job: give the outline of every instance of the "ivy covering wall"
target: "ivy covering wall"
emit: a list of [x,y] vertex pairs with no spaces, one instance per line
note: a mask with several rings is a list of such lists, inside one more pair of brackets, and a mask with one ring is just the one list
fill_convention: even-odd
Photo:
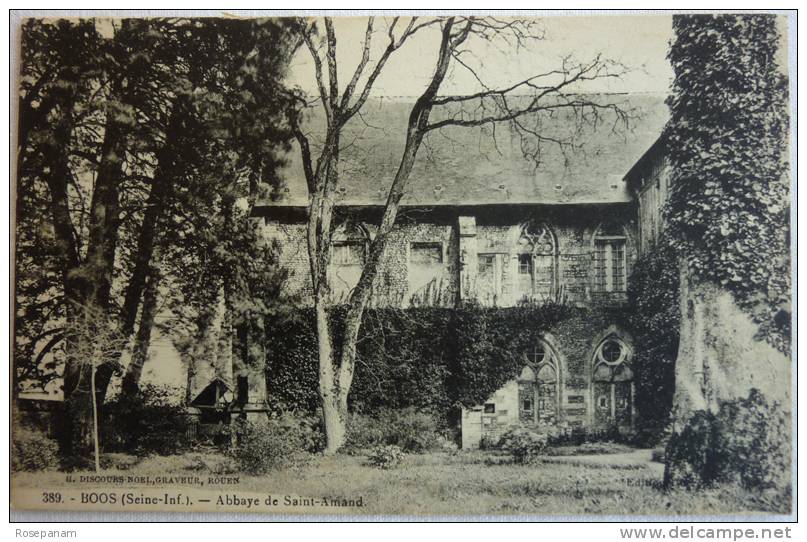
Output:
[[[777,402],[788,392],[790,337],[789,177],[786,157],[788,128],[787,113],[787,87],[777,53],[781,40],[776,16],[763,14],[739,15],[674,15],[675,39],[668,56],[676,75],[669,103],[672,117],[667,132],[671,170],[670,195],[666,213],[671,239],[687,268],[682,290],[690,319],[682,321],[680,366],[694,371],[678,370],[678,379],[689,379],[676,395],[677,426],[666,448],[665,485],[710,485],[734,481],[771,501],[763,506],[781,513],[790,512],[790,407]],[[726,312],[705,310],[717,295],[730,292],[737,306],[758,324],[758,341],[765,340],[786,356],[771,356],[772,347],[745,357],[743,350],[730,351],[734,345],[749,344],[748,337],[737,336]],[[691,396],[699,397],[708,408],[691,409]],[[757,386],[765,386],[765,395]]]
[[710,281],[732,292],[739,306],[760,324],[760,335],[786,354],[789,350],[790,327],[789,182],[787,159],[787,85],[776,55],[781,38],[774,15],[678,15],[672,19],[676,37],[668,55],[676,77],[669,100],[671,119],[667,131],[672,176],[670,199],[665,213],[673,239],[686,259],[692,279]]
[[637,429],[651,441],[659,439],[669,423],[675,388],[675,363],[679,347],[680,314],[679,300],[680,278],[678,256],[668,237],[663,235],[650,250],[646,251],[635,263],[629,282],[628,293],[630,309],[630,320],[635,340],[634,357],[637,421]]
[[[625,324],[625,311],[613,309],[581,309],[558,305],[544,305],[496,309],[479,307],[449,308],[371,309],[365,315],[358,344],[359,356],[348,404],[353,411],[366,412],[382,407],[402,408],[411,406],[432,411],[447,418],[459,413],[459,407],[480,404],[508,381],[516,377],[525,365],[524,355],[536,345],[540,337],[550,334],[566,365],[564,379],[567,388],[588,389],[591,357],[603,333],[611,326]],[[319,405],[317,390],[317,350],[312,311],[301,309],[291,316],[276,320],[267,327],[267,392],[271,407],[314,412]]]

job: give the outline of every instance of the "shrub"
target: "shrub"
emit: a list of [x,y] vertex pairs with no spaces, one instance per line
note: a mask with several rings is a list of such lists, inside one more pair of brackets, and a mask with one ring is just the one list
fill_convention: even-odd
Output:
[[143,455],[151,453],[166,455],[177,453],[188,447],[187,428],[187,415],[184,407],[174,400],[178,395],[177,390],[168,386],[157,386],[149,384],[141,387],[136,394],[121,394],[106,403],[103,409],[100,430],[103,450],[107,452],[122,452]]
[[385,428],[377,418],[366,414],[354,413],[350,415],[347,426],[346,442],[342,450],[348,453],[355,453],[385,444],[386,440],[386,433]]
[[746,489],[757,492],[786,490],[790,481],[790,443],[787,418],[776,403],[770,403],[756,390],[752,390],[748,398],[724,402],[716,414],[706,411],[695,412],[682,431],[672,436],[666,450],[665,485],[693,487],[711,486],[720,483],[737,483]]
[[289,413],[259,421],[239,420],[234,423],[233,445],[229,452],[235,460],[242,471],[252,474],[261,474],[301,463],[303,459],[303,452],[317,451],[321,445],[321,437],[311,418],[301,418]]
[[389,445],[387,446],[380,446],[373,448],[368,456],[368,462],[374,466],[383,469],[389,469],[399,466],[405,455],[401,448],[395,445]]
[[121,453],[103,453],[100,458],[100,464],[102,469],[126,470],[130,470],[134,468],[142,461],[142,457]]
[[183,456],[185,463],[182,467],[182,469],[191,471],[208,472],[216,474],[233,474],[238,472],[238,465],[233,457],[207,453],[196,453]]
[[531,462],[547,448],[549,438],[547,434],[520,427],[515,427],[504,433],[499,441],[498,446],[503,450],[510,453],[516,463],[522,464]]
[[568,424],[562,423],[556,426],[550,425],[542,425],[537,428],[538,432],[546,435],[548,439],[548,445],[553,446],[580,446],[595,443],[619,443],[628,444],[630,439],[622,435],[617,427],[611,427],[607,429],[601,429],[582,427],[570,427]]
[[499,439],[487,434],[482,436],[479,447],[482,450],[494,450],[499,448]]
[[354,414],[350,420],[345,448],[348,453],[372,447],[394,445],[406,452],[413,453],[422,453],[428,451],[445,448],[446,440],[440,433],[438,419],[433,415],[411,407],[402,409],[385,408],[376,412],[374,416]]
[[22,427],[14,429],[12,453],[12,471],[42,471],[55,469],[59,466],[58,444],[52,439],[48,438],[46,434],[40,430]]

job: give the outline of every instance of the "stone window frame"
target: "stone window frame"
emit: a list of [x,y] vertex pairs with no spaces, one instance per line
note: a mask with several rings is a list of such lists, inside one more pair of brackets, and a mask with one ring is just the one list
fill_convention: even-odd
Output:
[[[596,227],[592,236],[591,248],[592,252],[592,291],[595,295],[626,294],[627,290],[628,260],[628,254],[630,239],[625,225],[606,222],[602,222]],[[605,254],[610,254],[610,258],[606,260]],[[606,228],[614,230],[605,233]],[[600,246],[609,248],[600,250]],[[615,260],[620,265],[614,266]],[[619,233],[612,231],[617,229]]]
[[528,253],[522,253],[518,255],[518,273],[522,275],[533,275],[533,255]]
[[495,273],[496,269],[496,253],[479,253],[477,256],[477,275],[484,275],[490,273],[491,275]]
[[[515,240],[514,250],[515,264],[515,272],[517,276],[529,274],[531,287],[529,293],[523,292],[517,292],[517,294],[531,297],[536,295],[536,258],[540,256],[548,256],[551,260],[550,298],[559,288],[559,251],[557,237],[551,225],[545,221],[529,220],[519,226],[518,235]],[[542,240],[546,233],[550,250],[542,250],[538,242]],[[525,267],[521,258],[526,255],[530,256],[529,263]],[[541,229],[540,234],[533,233]]]
[[[344,241],[334,241],[332,244],[333,252],[332,250],[331,264],[338,266],[363,266],[366,260],[367,250],[367,246],[366,242],[350,240]],[[357,259],[352,257],[351,247],[360,247],[361,251],[361,257]]]
[[[632,345],[632,339],[617,326],[612,326],[599,335],[596,345],[590,355],[591,363],[591,368],[589,388],[591,408],[589,414],[589,422],[593,426],[595,422],[595,411],[599,406],[598,399],[595,395],[595,383],[609,384],[611,391],[611,403],[612,417],[615,413],[614,378],[618,369],[624,366],[631,372],[631,379],[622,381],[630,382],[630,393],[631,427],[635,422],[635,375],[633,368],[634,351]],[[605,359],[604,348],[608,343],[615,343],[619,345],[621,350],[620,356],[614,360]],[[600,366],[608,367],[610,378],[606,379],[597,378],[597,371]]]
[[[425,266],[432,267],[441,266],[445,265],[446,259],[443,241],[410,241],[408,248],[408,261],[409,265]],[[413,255],[416,249],[436,249],[439,256],[439,260],[430,262],[413,260]]]
[[[522,371],[515,381],[520,384],[530,382],[537,385],[540,381],[538,376],[544,367],[550,367],[554,373],[555,397],[556,401],[555,410],[555,423],[560,423],[564,417],[563,409],[564,379],[564,361],[560,351],[556,348],[553,338],[547,335],[541,335],[532,345],[530,354],[522,352],[521,357],[524,363]],[[518,401],[519,409],[519,418],[522,410],[529,410],[535,418],[538,406],[535,396],[529,398],[530,408],[525,409],[520,396]],[[536,361],[534,355],[539,345],[543,347],[544,356],[540,361]],[[521,379],[526,369],[532,371],[533,379]]]
[[[612,367],[616,367],[624,363],[630,365],[632,360],[632,350],[628,345],[625,340],[616,334],[611,334],[601,339],[594,351],[594,368],[602,364]],[[618,358],[614,360],[606,359],[604,352],[605,347],[610,344],[617,344],[620,348],[620,354]]]
[[[365,226],[359,222],[349,221],[345,221],[338,226],[332,234],[331,243],[332,250],[331,255],[330,264],[337,266],[347,266],[364,265],[368,252],[370,237],[369,232]],[[337,248],[350,247],[355,247],[360,245],[362,256],[360,262],[349,261],[351,258],[344,258],[341,262],[337,257]]]

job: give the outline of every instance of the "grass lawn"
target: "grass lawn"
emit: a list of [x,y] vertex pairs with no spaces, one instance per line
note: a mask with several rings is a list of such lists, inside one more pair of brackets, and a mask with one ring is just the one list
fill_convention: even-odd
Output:
[[[559,516],[584,515],[706,515],[788,513],[784,503],[777,508],[742,490],[725,488],[700,491],[677,490],[666,492],[661,488],[663,466],[649,461],[651,450],[617,450],[611,454],[587,455],[574,453],[549,455],[530,465],[515,465],[506,457],[483,451],[408,455],[401,466],[387,471],[368,466],[363,456],[312,457],[302,466],[259,476],[238,475],[238,486],[216,487],[216,491],[356,499],[362,496],[363,508],[344,512],[377,515],[536,515]],[[109,469],[104,474],[179,475],[197,474],[207,476],[220,468],[223,459],[214,455],[197,453],[166,457],[149,457],[125,470]],[[16,473],[12,484],[17,487],[55,487],[66,485],[64,472]]]

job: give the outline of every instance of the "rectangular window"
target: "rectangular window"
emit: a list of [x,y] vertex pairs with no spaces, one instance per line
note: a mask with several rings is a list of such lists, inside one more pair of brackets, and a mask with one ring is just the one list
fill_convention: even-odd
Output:
[[480,254],[478,257],[478,274],[482,275],[493,274],[495,265],[495,254]]
[[485,404],[484,405],[484,413],[494,413],[496,412],[495,405],[494,403],[487,403]]
[[242,405],[247,403],[249,394],[248,377],[246,376],[237,376],[237,403]]
[[364,264],[365,248],[363,243],[357,242],[341,242],[334,244],[332,260],[333,264],[347,266],[359,266]]
[[626,290],[625,249],[625,239],[611,239],[603,240],[599,239],[595,241],[595,291],[600,293],[613,292],[623,292]]
[[530,275],[532,274],[532,254],[520,254],[518,259],[519,265],[519,274]]
[[626,291],[625,272],[625,244],[623,240],[618,242],[612,242],[612,281],[613,291],[620,292]]
[[443,261],[443,255],[442,244],[438,242],[434,243],[430,242],[413,242],[410,246],[410,262],[414,264],[423,265],[440,265]]

